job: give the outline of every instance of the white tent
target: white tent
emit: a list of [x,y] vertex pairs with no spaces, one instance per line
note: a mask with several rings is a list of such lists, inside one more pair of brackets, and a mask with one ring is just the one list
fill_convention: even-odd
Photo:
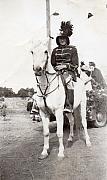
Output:
[[[0,73],[0,86],[12,87],[15,91],[22,87],[30,87],[35,86],[35,79],[32,68],[32,57],[30,53],[30,49],[34,46],[38,45],[39,41],[42,41],[46,35],[46,13],[45,0],[10,0],[0,1]],[[97,65],[102,68],[102,70],[106,75],[106,69],[107,65],[106,61],[107,57],[106,51],[107,43],[107,15],[106,0],[96,0],[92,1],[88,0],[60,0],[55,2],[54,0],[50,0],[51,4],[51,24],[52,36],[56,37],[58,35],[60,23],[63,20],[71,20],[74,26],[74,33],[71,39],[71,43],[76,46],[77,46],[79,55],[80,61],[83,60],[87,62],[91,60],[96,61]],[[52,12],[58,11],[60,15],[56,17],[52,16]],[[94,15],[88,19],[88,12],[90,12]],[[55,39],[52,42],[52,48],[56,46]]]

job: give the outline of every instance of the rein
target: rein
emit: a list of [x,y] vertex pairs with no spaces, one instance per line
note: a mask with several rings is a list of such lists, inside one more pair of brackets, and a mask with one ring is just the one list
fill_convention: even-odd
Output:
[[[48,72],[45,73],[45,74],[47,82],[47,85],[45,91],[43,92],[37,77],[36,75],[37,86],[38,86],[40,91],[42,95],[40,96],[41,95],[37,95],[38,97],[42,97],[44,101],[44,106],[45,104],[46,111],[48,115],[51,115],[52,113],[51,109],[49,108],[47,104],[46,99],[47,96],[52,93],[59,88],[59,78],[58,81],[58,86],[50,92],[46,93],[52,82],[55,80],[58,75],[55,76],[51,81],[50,83],[48,79],[48,78],[46,73]],[[55,73],[49,73],[47,74],[53,75],[57,73]]]
[[[38,80],[37,76],[36,76],[37,85],[39,87],[39,89],[42,95],[41,96],[37,95],[38,97],[43,97],[43,98],[46,97],[53,92],[59,87],[59,82],[58,82],[58,86],[50,92],[46,93],[51,84],[54,81],[58,75],[57,75],[51,81],[50,83],[47,76],[47,74],[44,75],[46,76],[47,84],[45,91],[44,91],[44,94],[41,88],[39,81]],[[57,73],[48,73],[48,74],[53,75]],[[46,72],[47,73],[47,72]]]
[[[44,106],[45,104],[46,111],[48,115],[52,114],[52,112],[50,108],[48,106],[46,101],[46,97],[50,94],[57,90],[59,87],[59,74],[53,73],[51,73],[46,70],[48,62],[48,57],[49,59],[48,53],[47,49],[44,53],[45,53],[47,57],[46,60],[45,64],[43,68],[43,72],[45,76],[47,81],[47,85],[45,91],[44,89],[44,93],[43,91],[40,83],[35,73],[37,84],[37,85],[41,93],[41,95],[37,95],[38,97],[42,97],[44,101]],[[49,92],[47,92],[47,91],[51,84],[56,78],[58,75],[58,84],[56,88]],[[55,75],[55,76],[51,81],[50,83],[47,75]],[[33,64],[33,69],[35,72],[34,65],[34,61]]]
[[[55,80],[58,75],[55,73],[51,73],[47,71],[46,70],[48,62],[48,58],[49,58],[47,49],[44,53],[45,53],[47,57],[46,62],[43,68],[43,71],[45,75],[47,81],[47,85],[45,90],[43,94],[43,91],[42,90],[39,82],[37,76],[36,77],[37,85],[39,88],[42,95],[37,97],[42,97],[46,99],[47,95],[48,95],[55,91],[59,86],[59,82],[58,80],[58,85],[55,89],[48,93],[46,93],[51,84],[54,80],[54,78]],[[49,82],[47,74],[52,75],[57,75],[51,80],[53,81]]]

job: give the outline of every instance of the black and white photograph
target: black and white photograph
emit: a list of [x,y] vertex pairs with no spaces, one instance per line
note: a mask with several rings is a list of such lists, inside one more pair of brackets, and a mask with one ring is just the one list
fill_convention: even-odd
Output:
[[0,0],[0,180],[107,180],[107,0],[17,0]]

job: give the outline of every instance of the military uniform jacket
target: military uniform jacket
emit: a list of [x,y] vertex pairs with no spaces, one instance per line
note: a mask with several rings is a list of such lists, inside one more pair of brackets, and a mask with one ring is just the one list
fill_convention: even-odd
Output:
[[59,65],[66,65],[66,68],[70,75],[71,74],[72,76],[74,81],[76,81],[76,72],[79,65],[78,56],[77,49],[73,46],[68,45],[64,46],[59,46],[54,49],[53,50],[51,57],[51,63],[54,68]]

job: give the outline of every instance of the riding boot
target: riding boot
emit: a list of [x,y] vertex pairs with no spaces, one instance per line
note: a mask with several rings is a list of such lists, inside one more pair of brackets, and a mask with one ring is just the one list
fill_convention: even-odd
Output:
[[65,98],[65,103],[64,112],[71,113],[73,109],[73,107],[69,100],[69,95],[68,90],[65,79],[63,75],[64,74],[60,74],[62,81],[65,91],[66,99]]
[[73,112],[73,106],[71,102],[70,104],[69,97],[69,93],[67,89],[67,91],[65,90],[66,97],[65,102],[64,112],[70,113]]

